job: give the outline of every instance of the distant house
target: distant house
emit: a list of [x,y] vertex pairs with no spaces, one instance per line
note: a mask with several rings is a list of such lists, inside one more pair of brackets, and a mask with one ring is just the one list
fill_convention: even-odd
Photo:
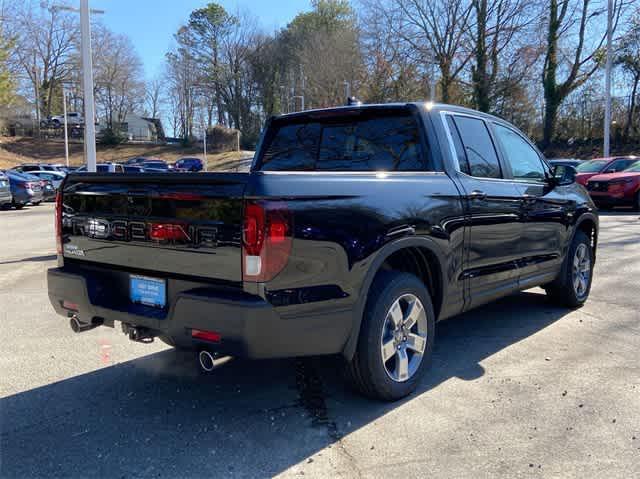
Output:
[[[160,119],[148,118],[132,114],[125,116],[125,121],[119,124],[117,127],[120,133],[130,141],[151,142],[165,142],[165,136],[161,121]],[[107,128],[107,124],[103,119],[99,123],[98,130],[103,131]]]

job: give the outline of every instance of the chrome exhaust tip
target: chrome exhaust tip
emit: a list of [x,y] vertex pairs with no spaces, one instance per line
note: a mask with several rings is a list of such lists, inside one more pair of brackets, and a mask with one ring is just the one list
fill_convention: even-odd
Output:
[[71,328],[74,333],[81,333],[95,328],[101,325],[102,323],[101,319],[96,319],[95,322],[87,323],[81,322],[77,316],[74,315],[70,317],[69,323]]
[[83,331],[83,326],[75,315],[70,318],[70,326],[73,332],[75,333],[79,333]]
[[202,370],[206,372],[212,372],[215,367],[214,358],[213,354],[206,350],[202,350],[199,354],[199,363]]

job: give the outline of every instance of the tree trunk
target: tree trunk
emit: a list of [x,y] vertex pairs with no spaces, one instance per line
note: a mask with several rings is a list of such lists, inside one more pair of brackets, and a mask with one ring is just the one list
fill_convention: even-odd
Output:
[[634,75],[629,108],[626,122],[623,134],[623,138],[626,142],[629,138],[629,134],[632,126],[635,110],[637,90],[638,84],[640,81],[640,72]]
[[475,0],[474,5],[476,12],[476,41],[475,52],[476,64],[472,71],[472,77],[476,107],[479,110],[483,112],[489,112],[490,109],[489,88],[487,65],[486,32],[487,12],[487,0]]
[[556,76],[557,72],[557,52],[558,30],[560,26],[558,20],[558,7],[557,0],[550,0],[549,24],[547,38],[545,65],[543,71],[543,86],[545,106],[544,112],[543,141],[543,149],[549,146],[554,136],[556,119],[559,105]]

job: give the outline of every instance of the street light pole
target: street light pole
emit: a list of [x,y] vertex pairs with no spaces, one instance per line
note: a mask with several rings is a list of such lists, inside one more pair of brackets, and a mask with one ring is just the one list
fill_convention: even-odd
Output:
[[607,41],[606,60],[605,83],[605,107],[604,130],[604,157],[610,157],[610,140],[611,118],[611,80],[612,58],[612,28],[613,6],[613,0],[608,0],[607,19]]
[[93,88],[93,75],[91,45],[91,31],[89,13],[90,13],[88,0],[80,0],[81,45],[82,70],[83,74],[84,112],[84,134],[87,169],[88,172],[96,172],[95,116]]
[[66,103],[67,103],[66,94],[65,88],[63,83],[62,87],[63,105],[63,117],[64,133],[64,137],[65,157],[66,167],[69,167],[69,159],[68,136],[67,110]]

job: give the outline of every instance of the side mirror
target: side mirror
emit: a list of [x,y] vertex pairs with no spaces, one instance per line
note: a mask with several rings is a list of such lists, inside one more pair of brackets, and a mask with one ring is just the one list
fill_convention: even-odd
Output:
[[575,182],[576,170],[574,167],[567,165],[556,165],[552,170],[552,177],[551,179],[555,186],[569,185]]

